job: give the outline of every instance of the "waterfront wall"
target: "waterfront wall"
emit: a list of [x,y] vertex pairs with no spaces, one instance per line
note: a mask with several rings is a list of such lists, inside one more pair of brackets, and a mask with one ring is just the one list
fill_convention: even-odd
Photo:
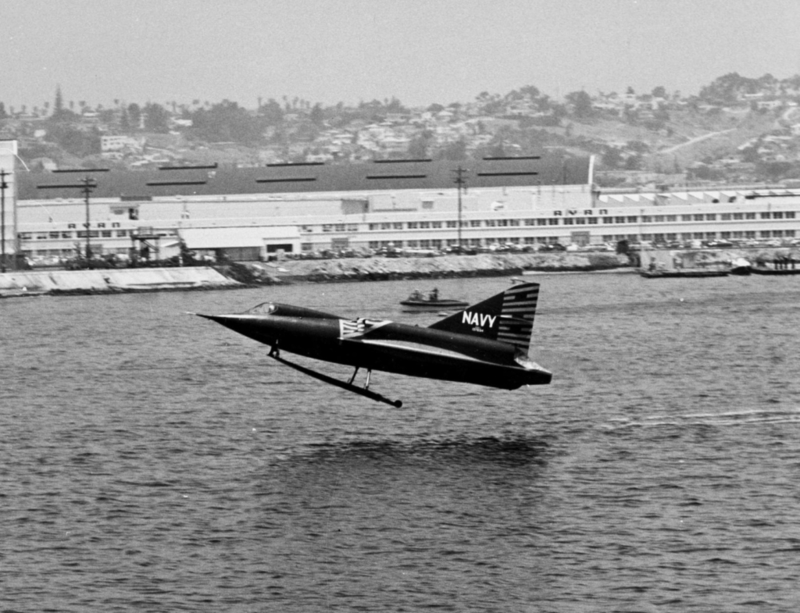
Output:
[[185,268],[161,268],[115,269],[68,271],[61,270],[41,271],[17,271],[0,274],[0,296],[85,293],[110,293],[140,291],[155,291],[185,289],[212,289],[234,287],[241,287],[242,284],[221,274],[211,267],[189,267]]

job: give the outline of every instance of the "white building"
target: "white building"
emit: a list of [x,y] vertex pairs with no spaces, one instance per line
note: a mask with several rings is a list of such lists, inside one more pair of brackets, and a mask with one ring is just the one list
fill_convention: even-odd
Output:
[[[272,164],[262,168],[230,170],[206,167],[97,174],[88,209],[79,187],[49,188],[63,182],[63,175],[24,173],[20,176],[16,229],[20,251],[30,256],[69,256],[81,251],[88,237],[93,253],[125,253],[146,243],[157,248],[183,240],[190,249],[212,252],[226,251],[235,259],[263,259],[277,252],[296,253],[367,248],[439,249],[458,244],[484,248],[500,245],[533,246],[545,244],[582,245],[613,243],[622,240],[662,243],[692,240],[792,241],[800,235],[800,190],[713,190],[664,193],[601,193],[592,189],[592,160],[534,156],[522,158],[496,158],[473,162],[434,162],[423,160],[389,160],[347,165],[305,164]],[[454,183],[459,174],[465,179],[464,190]]]

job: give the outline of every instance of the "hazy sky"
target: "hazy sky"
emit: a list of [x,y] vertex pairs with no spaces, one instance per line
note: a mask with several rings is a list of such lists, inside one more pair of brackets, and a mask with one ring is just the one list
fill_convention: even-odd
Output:
[[768,72],[781,79],[800,73],[800,0],[62,0],[1,0],[0,27],[3,36],[0,69],[0,100],[8,106],[52,104],[59,83],[66,101],[109,104],[115,99],[140,103],[232,100],[252,108],[260,98],[298,97],[328,105],[397,97],[408,106],[470,101],[482,91],[502,94],[529,84],[556,98],[583,88],[589,93],[623,91],[630,85],[638,92],[648,92],[658,85],[690,95],[728,71],[755,78]]

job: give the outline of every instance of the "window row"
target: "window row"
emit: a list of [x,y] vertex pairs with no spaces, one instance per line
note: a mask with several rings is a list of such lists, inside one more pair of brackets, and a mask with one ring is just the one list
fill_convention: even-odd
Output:
[[[38,232],[25,232],[19,233],[20,240],[48,240],[86,238],[86,230],[80,230],[78,231],[60,231]],[[111,238],[115,237],[120,238],[130,236],[131,230],[89,230],[89,238]]]

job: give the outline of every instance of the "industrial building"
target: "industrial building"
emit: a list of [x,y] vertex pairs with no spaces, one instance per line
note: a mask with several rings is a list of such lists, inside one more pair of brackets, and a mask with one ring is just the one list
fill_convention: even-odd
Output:
[[800,190],[738,189],[640,193],[602,192],[593,187],[593,160],[552,154],[462,162],[419,160],[382,160],[364,164],[275,164],[257,168],[227,169],[213,165],[129,171],[79,169],[75,172],[28,173],[17,160],[15,143],[6,141],[0,149],[0,167],[8,173],[5,196],[11,219],[6,231],[6,248],[33,258],[68,258],[80,253],[128,255],[133,249],[150,257],[172,256],[181,240],[192,250],[247,260],[267,259],[272,253],[305,253],[367,249],[437,250],[458,245],[480,248],[553,244],[587,246],[626,240],[662,243],[691,240],[790,241],[800,234]]

